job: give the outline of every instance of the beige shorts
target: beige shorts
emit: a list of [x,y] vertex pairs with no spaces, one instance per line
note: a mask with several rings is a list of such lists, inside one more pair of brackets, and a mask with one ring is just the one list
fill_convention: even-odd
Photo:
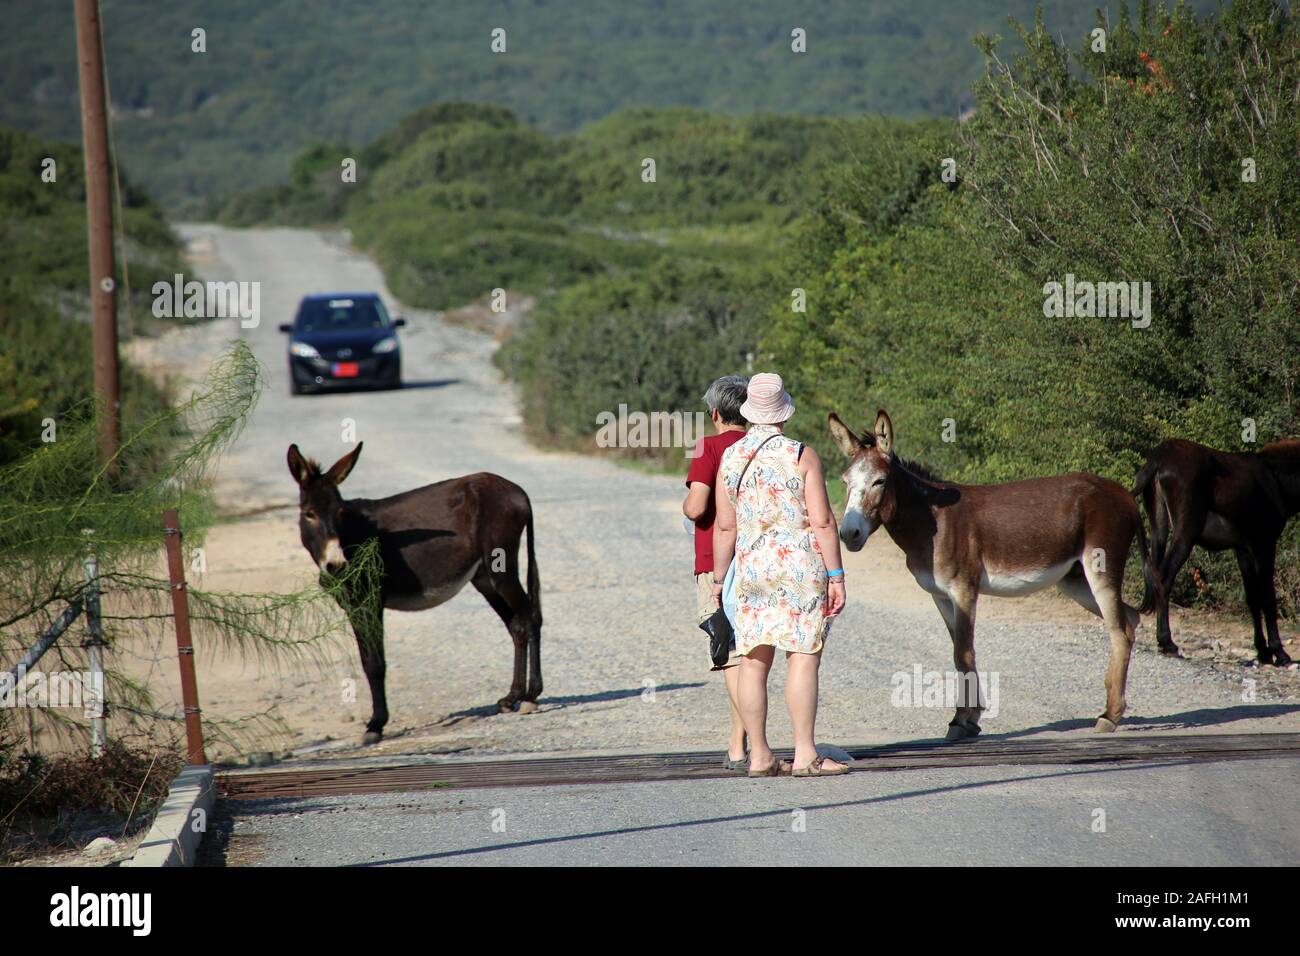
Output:
[[[697,623],[702,623],[710,617],[717,609],[713,594],[714,582],[714,576],[712,572],[706,572],[695,575],[697,590]],[[735,647],[732,648],[728,661],[721,667],[714,666],[711,657],[707,657],[708,653],[707,635],[705,645],[706,654],[709,664],[709,670],[713,671],[726,669],[738,665],[743,658],[738,653]]]

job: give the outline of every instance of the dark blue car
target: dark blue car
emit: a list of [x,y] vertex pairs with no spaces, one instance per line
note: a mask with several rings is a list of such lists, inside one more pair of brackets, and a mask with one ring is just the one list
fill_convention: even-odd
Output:
[[401,387],[400,345],[396,330],[406,324],[403,318],[391,319],[379,296],[373,293],[332,293],[305,296],[300,303],[294,323],[280,325],[280,331],[289,334],[289,368],[291,393],[296,394],[338,386]]

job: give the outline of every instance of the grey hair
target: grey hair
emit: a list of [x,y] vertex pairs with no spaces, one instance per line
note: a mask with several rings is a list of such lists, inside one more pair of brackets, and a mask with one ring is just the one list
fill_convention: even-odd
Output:
[[737,375],[728,375],[715,380],[709,387],[704,395],[703,400],[710,410],[717,410],[724,424],[739,425],[747,424],[740,410],[747,397],[748,378]]

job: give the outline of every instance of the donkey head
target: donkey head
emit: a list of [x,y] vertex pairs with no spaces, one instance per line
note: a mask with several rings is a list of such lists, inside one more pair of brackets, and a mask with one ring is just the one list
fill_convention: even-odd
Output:
[[856,552],[862,548],[871,534],[892,515],[894,498],[892,453],[894,446],[892,422],[884,410],[879,410],[873,434],[855,435],[833,411],[829,416],[830,432],[844,454],[850,458],[850,464],[842,475],[847,493],[845,514],[840,527],[840,537],[847,549]]
[[361,451],[362,442],[353,451],[339,459],[328,471],[323,473],[316,460],[304,458],[295,443],[289,446],[287,457],[289,471],[299,485],[299,526],[302,543],[323,573],[334,574],[341,570],[347,561],[340,539],[340,527],[343,515],[343,500],[338,488],[352,470]]

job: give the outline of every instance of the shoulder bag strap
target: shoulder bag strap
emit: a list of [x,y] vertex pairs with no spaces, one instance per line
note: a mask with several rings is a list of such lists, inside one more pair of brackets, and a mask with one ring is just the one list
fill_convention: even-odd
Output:
[[746,463],[741,473],[736,485],[736,491],[737,497],[744,478],[750,466],[761,450],[765,445],[776,437],[780,437],[781,433],[777,432],[765,439],[755,450],[754,454]]

